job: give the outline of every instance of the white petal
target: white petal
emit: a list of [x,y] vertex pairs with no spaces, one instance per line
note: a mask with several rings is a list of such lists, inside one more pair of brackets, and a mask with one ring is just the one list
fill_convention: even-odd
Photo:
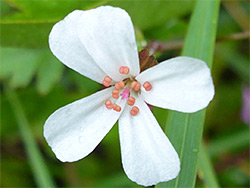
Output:
[[49,36],[49,45],[52,52],[62,63],[83,75],[88,77],[102,84],[102,82],[106,74],[101,70],[91,57],[86,50],[84,45],[81,42],[77,34],[78,23],[82,18],[84,11],[76,10],[71,13],[65,17],[65,19],[61,21],[54,25],[51,32]]
[[143,84],[144,82],[149,81],[152,86],[152,90],[146,92],[143,87],[141,94],[145,101],[150,104],[160,107],[178,111],[191,113],[202,109],[206,107],[212,99],[214,95],[214,87],[210,71],[206,63],[198,59],[187,57],[178,57],[163,62],[158,65],[151,68],[143,72],[135,78]]
[[[44,126],[44,136],[59,160],[64,162],[69,161],[69,162],[76,161],[86,156],[94,150],[94,149],[109,131],[115,123],[120,116],[121,112],[117,112],[113,110],[110,110],[105,107],[105,100],[109,99],[113,88],[109,88],[82,99],[74,102],[59,109],[52,114],[47,120]],[[123,99],[122,104],[118,104],[123,108],[125,104]]]
[[178,175],[180,168],[180,162],[177,153],[164,133],[161,129],[153,115],[149,109],[145,102],[137,98],[135,105],[139,107],[140,111],[136,116],[132,116],[129,111],[131,107],[126,106],[124,111],[119,120],[119,129],[123,167],[127,175],[130,179],[138,184],[145,186],[149,186],[154,185],[160,182],[168,181],[174,178]]
[[139,63],[138,54],[133,26],[130,18],[126,11],[122,9],[109,6],[102,6],[95,9],[90,10],[85,12],[82,19],[80,20],[79,35],[80,38],[89,53],[102,69],[113,79],[117,81],[121,80],[127,76],[119,74],[119,68],[122,66],[126,66],[130,68],[130,75],[135,76],[139,74]]

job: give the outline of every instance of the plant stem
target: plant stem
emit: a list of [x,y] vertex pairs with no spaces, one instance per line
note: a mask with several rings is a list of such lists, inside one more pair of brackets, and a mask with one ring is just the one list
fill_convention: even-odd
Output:
[[20,102],[17,95],[16,95],[15,91],[7,87],[5,87],[7,97],[8,97],[9,101],[14,113],[17,123],[19,127],[20,133],[24,143],[25,147],[29,160],[30,165],[33,172],[33,175],[38,186],[39,187],[43,187],[50,188],[55,187],[55,185],[50,175],[44,160],[39,149],[31,130],[28,121],[27,117],[25,115],[24,111]]

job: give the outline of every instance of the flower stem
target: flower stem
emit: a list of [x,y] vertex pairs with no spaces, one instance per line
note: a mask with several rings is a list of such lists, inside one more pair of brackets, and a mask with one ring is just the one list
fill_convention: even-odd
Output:
[[34,177],[38,187],[47,187],[51,188],[55,187],[55,185],[50,175],[44,160],[39,149],[31,130],[26,116],[17,95],[16,95],[15,91],[11,89],[6,86],[4,89],[9,100],[9,102],[12,108],[21,134],[29,160],[30,165],[33,172]]

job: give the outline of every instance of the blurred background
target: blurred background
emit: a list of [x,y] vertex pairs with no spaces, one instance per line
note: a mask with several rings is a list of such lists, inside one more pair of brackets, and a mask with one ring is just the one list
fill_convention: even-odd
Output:
[[[0,58],[1,62],[0,73],[1,109],[1,187],[34,187],[39,186],[39,177],[52,182],[60,187],[139,187],[127,178],[122,168],[118,132],[118,128],[116,124],[110,132],[93,152],[87,157],[77,162],[71,163],[63,163],[58,161],[43,137],[43,125],[48,116],[57,109],[78,99],[82,98],[100,90],[102,86],[66,67],[53,56],[48,46],[48,35],[53,25],[75,9],[87,10],[98,6],[107,4],[125,9],[131,17],[134,25],[139,50],[148,47],[156,56],[158,62],[180,55],[190,19],[194,4],[193,0],[177,1],[111,1],[107,0],[91,1],[77,1],[13,0],[1,0],[1,45]],[[217,176],[219,183],[222,187],[249,187],[250,172],[249,167],[249,135],[250,113],[249,56],[249,1],[222,1],[220,9],[212,73],[216,91],[215,97],[207,109],[203,139]],[[161,126],[166,126],[167,110],[153,108],[153,112]],[[199,169],[196,183],[196,187],[205,187],[202,174]],[[43,173],[39,174],[36,168],[37,166]]]

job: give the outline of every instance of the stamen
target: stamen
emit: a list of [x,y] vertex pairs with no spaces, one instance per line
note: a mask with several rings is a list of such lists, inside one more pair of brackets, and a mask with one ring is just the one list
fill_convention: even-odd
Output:
[[113,107],[112,102],[110,100],[106,100],[105,102],[105,106],[109,109],[112,109]]
[[120,66],[119,72],[122,74],[128,74],[130,70],[128,67],[124,66],[122,66],[121,68]]
[[146,91],[150,91],[152,88],[152,86],[148,81],[144,83],[143,86],[144,87]]
[[113,90],[112,91],[112,96],[114,99],[118,99],[119,97],[119,90],[115,90],[117,89]]
[[120,94],[122,97],[122,99],[127,99],[127,101],[130,93],[130,89],[129,88],[125,88],[122,94]]
[[135,81],[133,81],[130,86],[133,90],[136,85],[138,83]]
[[109,87],[112,80],[109,76],[106,76],[103,81],[104,82],[102,82],[105,87]]
[[130,87],[136,91],[139,91],[141,87],[141,84],[139,82],[133,81],[130,86]]
[[116,112],[120,112],[121,111],[121,107],[119,105],[115,104],[113,106],[113,110],[118,111]]
[[118,81],[120,82],[115,83],[115,88],[118,90],[122,89],[125,85],[123,81]]
[[131,115],[136,116],[139,112],[139,108],[135,106],[131,109],[130,113]]
[[127,104],[131,106],[133,106],[135,102],[135,98],[133,97],[129,97],[127,101]]
[[135,91],[139,91],[141,87],[141,84],[137,82],[137,84],[134,89]]

